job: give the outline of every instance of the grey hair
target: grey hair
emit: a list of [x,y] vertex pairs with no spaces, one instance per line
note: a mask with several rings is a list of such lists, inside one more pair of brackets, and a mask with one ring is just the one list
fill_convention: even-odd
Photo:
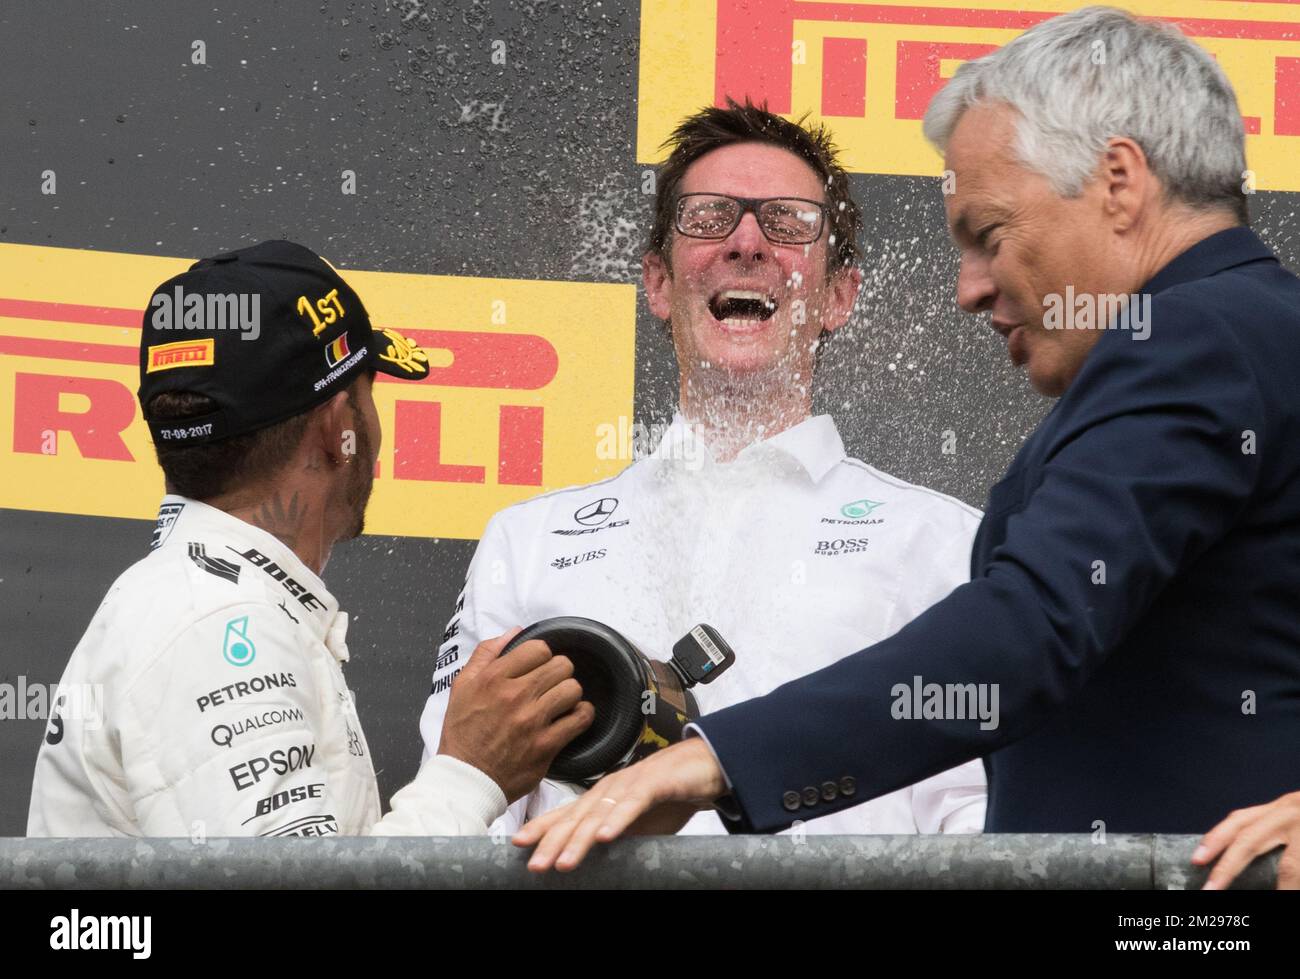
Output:
[[961,66],[930,103],[923,120],[924,136],[943,153],[964,111],[982,103],[1006,103],[1018,112],[1015,152],[1023,165],[1047,178],[1057,195],[1075,198],[1097,171],[1108,140],[1116,135],[1131,138],[1141,147],[1167,198],[1200,208],[1227,208],[1246,224],[1244,129],[1234,90],[1219,65],[1208,53],[1170,24],[1141,18],[1113,7],[1091,6],[1041,22],[996,51]]

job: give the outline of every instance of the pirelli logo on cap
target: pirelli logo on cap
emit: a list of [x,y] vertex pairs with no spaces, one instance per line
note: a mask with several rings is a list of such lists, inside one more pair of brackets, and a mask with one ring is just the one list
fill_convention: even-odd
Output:
[[179,367],[210,366],[215,362],[214,339],[206,339],[181,341],[158,345],[151,348],[146,373],[150,373]]

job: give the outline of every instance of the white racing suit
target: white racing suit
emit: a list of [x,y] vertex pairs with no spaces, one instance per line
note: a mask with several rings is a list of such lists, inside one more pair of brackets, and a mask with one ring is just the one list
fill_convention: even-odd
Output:
[[[712,683],[691,689],[704,714],[763,694],[889,636],[969,578],[970,551],[980,512],[940,493],[895,479],[847,456],[833,421],[823,414],[743,450],[732,464],[718,465],[680,416],[667,431],[655,452],[602,483],[550,492],[502,511],[489,521],[434,664],[432,690],[420,722],[427,756],[437,747],[452,679],[480,641],[551,616],[573,615],[596,619],[619,632],[650,658],[670,659],[673,644],[701,621],[716,627],[735,651],[737,661]],[[799,829],[822,834],[977,832],[983,827],[987,788],[982,763],[973,761],[845,811],[809,821]],[[493,826],[493,834],[512,833],[522,822],[573,798],[572,787],[546,780]],[[684,833],[725,833],[717,814],[695,815]],[[896,746],[864,746],[864,750],[906,750],[908,724],[900,720]]]
[[163,500],[151,553],[125,571],[112,586],[67,665],[37,759],[28,823],[28,836],[149,836],[153,837],[314,836],[331,834],[442,835],[482,834],[505,811],[506,799],[491,778],[468,764],[443,755],[427,759],[414,780],[393,796],[391,811],[383,818],[372,760],[340,664],[347,660],[346,617],[320,579],[274,536],[219,510],[180,496]]

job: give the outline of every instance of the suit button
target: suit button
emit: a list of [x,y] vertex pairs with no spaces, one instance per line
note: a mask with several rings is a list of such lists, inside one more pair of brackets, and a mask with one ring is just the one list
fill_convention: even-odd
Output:
[[793,791],[788,791],[783,794],[783,805],[786,810],[791,811],[797,811],[800,805],[800,797],[798,793]]
[[839,781],[839,791],[843,796],[850,797],[856,794],[856,779],[851,776],[844,776]]
[[802,796],[803,804],[808,807],[814,806],[818,803],[820,796],[819,792],[815,787],[809,786],[804,789]]
[[827,781],[822,784],[821,791],[821,799],[826,802],[831,802],[835,800],[839,793],[839,789],[836,783],[831,781]]

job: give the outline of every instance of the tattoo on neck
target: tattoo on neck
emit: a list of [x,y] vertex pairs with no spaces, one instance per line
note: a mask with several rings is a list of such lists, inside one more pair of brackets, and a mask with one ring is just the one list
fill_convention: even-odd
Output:
[[295,491],[287,504],[278,490],[269,501],[264,501],[260,506],[257,513],[252,516],[251,522],[275,536],[291,549],[295,548],[309,508],[305,504],[300,506],[299,492]]

